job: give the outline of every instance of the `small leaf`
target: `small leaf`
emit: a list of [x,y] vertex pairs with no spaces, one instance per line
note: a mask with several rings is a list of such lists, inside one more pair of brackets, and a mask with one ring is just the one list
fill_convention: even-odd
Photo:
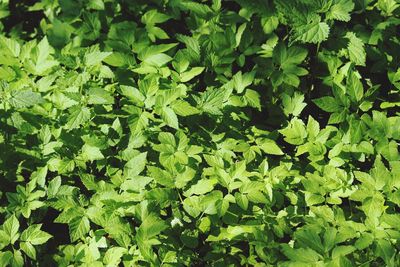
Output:
[[11,54],[14,57],[18,57],[20,53],[20,44],[15,40],[11,38],[7,38],[3,36],[0,36],[0,43],[1,47],[3,47],[7,53],[7,54]]
[[75,105],[75,106],[71,108],[71,111],[67,122],[65,126],[69,130],[77,128],[89,121],[91,116],[90,109],[86,107],[83,107],[79,105]]
[[90,223],[87,217],[85,216],[77,216],[72,219],[69,223],[69,231],[71,242],[77,241],[78,239],[83,238],[84,238],[87,233],[89,232],[90,228]]
[[354,9],[354,5],[353,1],[349,0],[333,0],[334,3],[330,8],[326,15],[327,19],[333,19],[346,22],[350,20],[350,12]]
[[171,106],[175,113],[180,116],[189,116],[194,115],[200,113],[200,111],[196,108],[194,107],[186,101],[182,100],[177,100],[173,102]]
[[8,241],[10,244],[14,244],[17,240],[19,236],[19,229],[20,225],[18,219],[14,216],[16,215],[13,215],[7,219],[4,223],[3,226],[3,230],[7,236],[8,237]]
[[42,225],[40,224],[34,224],[36,225],[32,225],[23,231],[20,239],[23,241],[28,242],[33,245],[40,245],[45,243],[53,236],[45,232],[40,229]]
[[147,161],[147,152],[145,152],[137,155],[131,159],[126,163],[124,168],[127,173],[128,176],[136,176],[140,174],[140,173],[144,171]]
[[88,144],[84,144],[82,148],[82,155],[84,159],[91,161],[104,159],[104,156],[99,148]]
[[346,38],[349,39],[348,48],[349,57],[351,62],[352,62],[356,65],[365,66],[366,62],[366,54],[363,41],[356,36],[353,32],[349,32],[346,34]]
[[282,155],[284,154],[282,150],[280,148],[275,142],[275,141],[268,139],[259,139],[257,142],[259,146],[265,153],[275,155]]
[[250,89],[246,89],[246,91],[244,97],[244,98],[247,102],[249,106],[256,108],[259,110],[261,110],[260,95],[257,91]]
[[181,82],[187,82],[194,78],[195,77],[199,75],[204,71],[204,67],[195,67],[190,70],[182,73],[180,74],[181,78]]
[[21,250],[24,251],[27,256],[34,260],[36,260],[36,251],[32,244],[28,242],[21,242],[20,245]]
[[122,247],[111,247],[111,248],[107,250],[104,256],[103,261],[107,266],[119,266],[117,265],[121,262],[121,258],[127,251],[127,249]]
[[172,58],[166,54],[163,53],[160,53],[156,54],[150,55],[143,59],[143,62],[152,66],[162,67],[163,66],[172,60]]
[[321,18],[319,16],[315,16],[313,20],[309,23],[305,25],[301,25],[295,28],[294,29],[294,33],[292,37],[292,42],[299,41],[303,42],[304,43],[319,43],[326,40],[328,38],[330,29],[327,23],[323,22],[320,21]]
[[318,106],[318,107],[327,112],[334,112],[341,111],[343,108],[336,102],[335,98],[328,96],[326,96],[316,99],[311,100]]
[[99,64],[100,63],[105,59],[113,53],[111,52],[107,52],[94,51],[87,53],[84,58],[85,66],[89,66],[88,67]]
[[40,93],[33,92],[29,89],[25,90],[17,90],[12,92],[11,97],[9,100],[10,105],[16,108],[22,108],[29,107],[34,105],[43,103],[44,99],[41,97]]
[[145,24],[152,25],[161,23],[165,22],[171,18],[170,16],[160,13],[155,9],[153,9],[148,11],[142,16],[141,21]]
[[178,129],[179,127],[178,118],[175,113],[174,110],[169,107],[163,107],[160,111],[160,115],[166,124],[171,127],[175,129]]
[[214,181],[210,180],[199,180],[195,185],[191,186],[189,190],[184,193],[184,195],[188,197],[194,194],[199,195],[203,195],[213,190],[215,183]]

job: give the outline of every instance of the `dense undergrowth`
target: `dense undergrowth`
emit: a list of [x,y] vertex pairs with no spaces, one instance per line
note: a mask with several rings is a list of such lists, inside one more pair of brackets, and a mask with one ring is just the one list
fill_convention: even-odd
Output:
[[0,0],[0,261],[0,266],[333,266],[400,266],[400,159],[398,149],[400,137],[400,22],[399,0],[209,0],[205,1],[175,0]]

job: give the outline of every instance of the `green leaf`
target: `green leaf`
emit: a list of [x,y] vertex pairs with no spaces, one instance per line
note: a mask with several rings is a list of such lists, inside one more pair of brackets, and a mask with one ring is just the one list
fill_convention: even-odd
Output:
[[311,249],[307,248],[304,248],[294,249],[288,246],[283,246],[283,252],[287,258],[288,257],[291,261],[297,262],[308,263],[314,263],[320,260],[321,256],[316,252]]
[[233,78],[233,84],[238,94],[240,94],[250,85],[251,85],[254,79],[255,72],[246,73],[242,75],[242,72],[240,71],[234,75]]
[[199,108],[204,111],[211,114],[215,115],[219,115],[222,114],[220,110],[222,108],[223,108],[224,103],[227,99],[229,97],[230,93],[227,89],[217,88],[218,89],[214,89],[208,90],[202,94],[201,100],[197,102],[199,102]]
[[213,190],[215,183],[215,181],[211,180],[200,180],[194,185],[190,187],[190,189],[185,192],[184,195],[188,197],[194,194],[199,195],[203,195]]
[[395,266],[393,262],[395,254],[396,253],[394,247],[391,243],[390,241],[382,239],[381,239],[377,241],[376,255],[380,257],[384,260],[385,264],[389,266]]
[[333,247],[332,253],[332,257],[333,259],[338,258],[340,258],[349,254],[353,252],[356,248],[353,246],[349,246],[341,245],[343,246],[338,246],[334,248]]
[[293,29],[294,33],[292,37],[292,42],[301,41],[299,42],[308,43],[320,43],[328,38],[330,29],[327,23],[323,22],[320,21],[320,17],[319,16],[315,16],[312,21],[305,25],[301,25]]
[[307,136],[307,132],[304,123],[300,120],[301,119],[293,118],[287,127],[278,131],[284,136],[284,140],[289,143],[295,145],[299,145],[303,144],[305,139]]
[[172,58],[166,54],[164,53],[157,53],[159,54],[154,54],[146,56],[143,60],[143,62],[147,64],[152,66],[161,67],[163,66],[172,60]]
[[69,223],[69,231],[71,242],[77,241],[79,239],[84,238],[87,233],[89,232],[90,228],[90,223],[87,217],[85,216],[77,216],[72,219]]
[[210,18],[210,17],[213,13],[212,9],[207,5],[198,3],[196,2],[185,2],[183,1],[178,4],[183,8],[191,11],[200,17],[206,19]]
[[195,77],[199,75],[204,71],[204,67],[195,67],[187,71],[180,74],[181,79],[181,82],[187,82],[191,80]]
[[244,98],[250,106],[259,109],[257,110],[261,110],[260,95],[257,91],[250,89],[246,89],[245,93]]
[[93,52],[86,53],[84,58],[84,62],[85,66],[89,66],[88,67],[96,65],[100,63],[113,53],[112,52],[108,52],[92,51]]
[[353,32],[347,32],[346,37],[349,41],[347,46],[350,60],[352,62],[356,65],[365,66],[366,62],[366,54],[363,41],[356,36]]
[[270,34],[276,29],[279,24],[279,20],[278,17],[274,16],[269,16],[267,17],[262,17],[261,21],[261,25],[265,34]]
[[342,110],[344,108],[342,107],[341,107],[339,103],[337,103],[336,99],[332,97],[328,96],[327,96],[312,100],[318,107],[327,112],[337,112]]
[[284,153],[276,143],[275,141],[268,139],[258,139],[257,141],[258,145],[265,153],[275,155],[283,155]]
[[0,36],[0,46],[4,49],[6,49],[3,51],[8,53],[6,54],[10,54],[14,57],[18,57],[20,53],[20,44],[15,40],[11,38],[7,38],[3,36]]
[[351,98],[354,102],[358,102],[363,98],[364,92],[363,86],[361,82],[359,77],[353,72],[352,71],[348,77],[347,82],[348,88],[348,92]]
[[[396,88],[400,90],[400,68],[399,68],[395,71],[388,71],[388,77],[390,81]],[[399,102],[395,103],[392,104],[396,105],[399,105]]]
[[200,111],[196,108],[194,107],[186,101],[182,100],[177,100],[173,102],[171,106],[173,110],[177,115],[182,116],[189,116],[194,115],[200,113]]
[[91,104],[113,104],[114,102],[114,97],[107,91],[101,88],[91,88],[88,93],[88,103]]
[[22,232],[21,237],[20,239],[23,241],[28,242],[33,245],[40,245],[45,243],[53,236],[45,232],[40,229],[42,225],[40,224],[36,224],[30,226]]
[[40,93],[33,92],[29,89],[25,89],[27,90],[18,90],[14,91],[11,93],[11,97],[9,100],[10,105],[16,108],[23,108],[33,106],[39,104],[44,103],[44,99],[41,97]]
[[371,197],[366,198],[366,199],[363,203],[362,207],[361,207],[365,214],[372,219],[377,219],[381,216],[385,209],[386,209],[384,205],[385,201],[383,197],[383,196],[376,194]]
[[141,153],[135,156],[126,163],[124,169],[128,177],[131,177],[139,175],[140,173],[144,171],[147,161],[147,152],[143,152],[145,153]]
[[291,114],[294,116],[299,116],[302,111],[306,106],[307,105],[304,101],[304,97],[301,93],[295,92],[293,96],[292,97],[288,95],[285,92],[282,96],[282,103],[284,107],[284,111],[287,116]]
[[13,257],[13,255],[11,251],[6,251],[4,252],[0,252],[0,266],[8,266],[8,265],[11,261]]
[[36,61],[37,65],[44,64],[46,64],[45,63],[50,55],[52,49],[48,42],[48,41],[47,37],[44,37],[38,44],[35,51],[36,52],[35,57],[36,55]]
[[70,115],[68,116],[68,120],[65,126],[69,130],[71,130],[79,127],[89,121],[91,117],[91,113],[89,108],[80,106],[81,105],[74,105],[70,110]]
[[286,68],[290,67],[294,64],[296,65],[302,63],[305,59],[307,56],[308,52],[306,49],[296,46],[290,46],[288,49],[285,44],[281,43],[275,47],[273,56],[274,60],[284,68]]
[[179,129],[178,117],[176,115],[173,109],[169,107],[163,107],[160,111],[160,115],[164,122],[169,126],[175,129]]
[[22,255],[21,251],[17,250],[14,250],[14,252],[11,264],[12,267],[16,266],[17,267],[23,267],[24,265],[24,259]]
[[34,260],[36,260],[36,251],[32,244],[28,242],[21,242],[20,245],[20,249],[25,252],[25,254],[29,257]]
[[19,233],[19,229],[20,225],[18,219],[14,216],[16,215],[12,215],[4,222],[3,226],[3,230],[7,236],[8,238],[8,242],[9,244],[13,244],[16,242],[20,235]]
[[127,249],[122,247],[111,247],[111,248],[107,250],[105,254],[102,262],[108,266],[119,266],[117,265],[121,262],[121,258],[127,251]]
[[144,219],[137,232],[136,239],[138,243],[139,247],[152,243],[152,238],[159,234],[163,231],[168,228],[168,225],[162,220],[153,214],[150,214]]
[[141,21],[145,24],[157,24],[165,22],[171,18],[170,16],[160,13],[157,10],[153,9],[148,11],[141,17]]
[[104,156],[101,151],[98,147],[87,144],[84,144],[82,148],[82,154],[83,158],[89,161],[99,160],[104,159]]
[[105,6],[103,0],[89,0],[88,5],[89,8],[96,10],[104,10],[105,8]]
[[334,0],[332,5],[326,15],[327,19],[334,19],[336,20],[348,22],[350,19],[350,12],[354,9],[354,5],[353,1],[349,0]]

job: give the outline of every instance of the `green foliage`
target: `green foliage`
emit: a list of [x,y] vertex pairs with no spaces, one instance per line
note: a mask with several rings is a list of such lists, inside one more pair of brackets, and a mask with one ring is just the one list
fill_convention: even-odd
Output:
[[398,0],[133,0],[60,0],[22,1],[0,0],[0,266],[284,266],[400,266],[400,153],[400,42],[399,38],[400,4]]

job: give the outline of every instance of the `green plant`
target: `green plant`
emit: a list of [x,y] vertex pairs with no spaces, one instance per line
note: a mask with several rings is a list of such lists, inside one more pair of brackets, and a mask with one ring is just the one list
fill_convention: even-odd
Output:
[[198,0],[88,0],[28,1],[0,0],[0,222],[0,266],[340,266],[400,266],[400,230],[400,157],[398,149],[400,137],[399,89],[400,79],[399,0]]

